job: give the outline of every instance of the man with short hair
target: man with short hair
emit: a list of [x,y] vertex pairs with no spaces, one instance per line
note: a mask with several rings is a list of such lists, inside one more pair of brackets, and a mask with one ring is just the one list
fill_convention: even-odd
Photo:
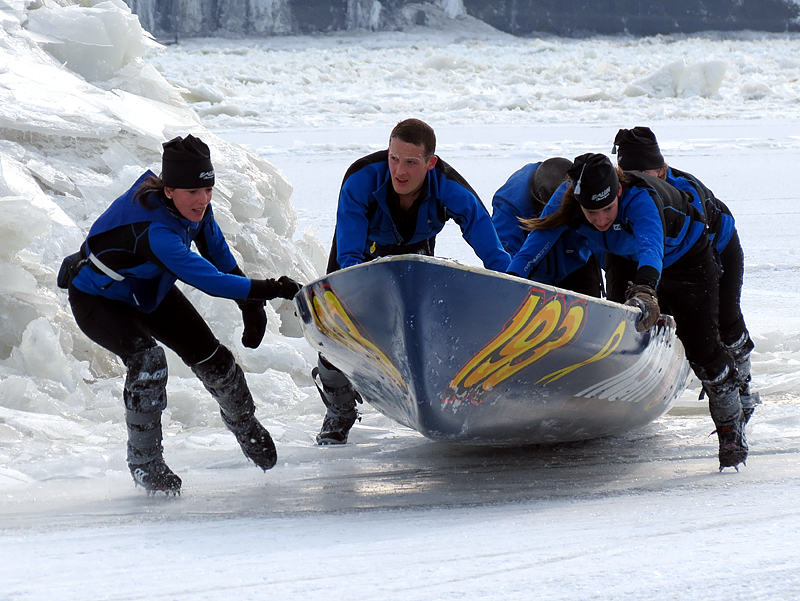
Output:
[[[452,219],[460,226],[463,236],[487,269],[505,272],[510,260],[497,235],[488,212],[476,193],[459,173],[435,154],[436,137],[432,127],[419,119],[406,119],[395,126],[390,135],[388,148],[363,157],[352,164],[345,174],[339,196],[336,227],[327,268],[327,273],[382,257],[405,254],[433,255],[436,235],[441,231],[447,220]],[[358,417],[356,403],[362,401],[345,375],[320,354],[317,366],[312,373],[327,410],[321,430],[316,439],[319,445],[346,443],[349,431]]]

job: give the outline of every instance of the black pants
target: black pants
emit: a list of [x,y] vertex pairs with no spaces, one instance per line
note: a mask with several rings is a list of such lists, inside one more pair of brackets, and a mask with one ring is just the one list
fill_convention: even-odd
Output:
[[602,281],[599,261],[596,255],[591,255],[586,264],[571,273],[557,283],[556,286],[567,290],[598,298],[602,297]]
[[[661,311],[672,315],[676,323],[676,334],[683,344],[687,358],[693,367],[708,367],[712,373],[723,368],[729,359],[720,338],[720,266],[713,250],[708,246],[698,252],[692,251],[672,265],[664,269],[657,291]],[[628,282],[635,279],[637,263],[628,259],[612,255],[606,255],[606,275],[608,299],[617,302],[624,302]]]
[[719,256],[722,267],[722,274],[720,278],[719,287],[720,306],[719,311],[720,334],[723,344],[731,345],[738,341],[747,331],[741,311],[741,294],[744,271],[744,256],[737,231],[734,230],[733,235],[723,251]]
[[185,363],[192,365],[210,357],[220,344],[202,317],[178,288],[173,286],[159,306],[152,313],[144,313],[125,303],[87,294],[70,285],[69,298],[74,316],[79,327],[91,340],[119,356],[126,364],[130,354],[151,348],[156,345],[156,340],[176,352]]

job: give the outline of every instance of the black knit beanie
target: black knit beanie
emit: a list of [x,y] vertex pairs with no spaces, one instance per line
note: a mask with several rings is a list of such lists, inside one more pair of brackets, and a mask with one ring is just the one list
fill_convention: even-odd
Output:
[[603,154],[589,153],[576,157],[567,173],[572,182],[574,195],[580,205],[585,208],[591,210],[600,209],[612,203],[617,197],[619,189],[619,181],[614,167],[609,159]]
[[620,168],[626,171],[639,171],[659,169],[665,164],[664,158],[661,153],[655,135],[648,127],[638,126],[631,129],[620,129],[615,138],[612,153],[617,152],[617,162]]
[[177,137],[163,144],[162,169],[161,179],[164,186],[170,188],[193,189],[213,187],[215,182],[215,176],[208,146],[201,140],[189,134],[185,138]]
[[568,170],[572,163],[568,159],[560,157],[553,157],[547,159],[541,163],[534,173],[532,185],[532,191],[536,199],[543,204],[547,204],[550,198],[559,186],[564,182]]

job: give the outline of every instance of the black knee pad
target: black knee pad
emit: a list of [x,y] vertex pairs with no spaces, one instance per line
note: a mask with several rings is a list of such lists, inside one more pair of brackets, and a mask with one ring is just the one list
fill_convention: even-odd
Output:
[[220,344],[212,356],[196,364],[190,366],[193,372],[199,378],[212,394],[216,396],[215,391],[226,389],[235,378],[237,365],[234,357],[231,351],[225,346]]
[[220,344],[214,354],[205,360],[190,367],[219,404],[226,424],[243,421],[252,417],[255,411],[253,399],[246,382],[243,371],[228,348]]
[[[747,331],[737,329],[735,333],[726,333],[724,336],[721,331],[721,337],[724,344],[735,361],[739,361],[750,355],[754,348],[754,344]],[[730,339],[730,342],[725,341]]]
[[726,379],[730,373],[734,372],[735,368],[734,361],[727,351],[721,350],[711,362],[701,365],[690,361],[693,371],[702,382],[710,382],[708,383],[720,382]]
[[134,353],[127,358],[126,365],[128,369],[123,394],[126,408],[131,411],[139,413],[161,412],[166,406],[166,388],[168,373],[165,351],[159,346],[155,346],[148,349]]

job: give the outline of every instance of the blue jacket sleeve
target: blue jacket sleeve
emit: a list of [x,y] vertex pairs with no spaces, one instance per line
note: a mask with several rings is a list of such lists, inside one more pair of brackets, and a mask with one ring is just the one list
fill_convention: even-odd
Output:
[[[539,230],[529,233],[518,253],[513,258],[506,272],[518,274],[523,277],[528,278],[532,272],[542,260],[553,248],[563,233],[567,230],[568,225],[546,230]],[[560,207],[563,196],[567,188],[564,183],[556,191],[540,213],[542,218],[554,212]]]
[[[625,218],[632,223],[634,236],[636,244],[636,258],[638,262],[637,273],[641,271],[645,268],[651,268],[657,272],[659,279],[663,268],[665,245],[664,223],[656,205],[646,191],[632,187],[630,200],[626,204],[627,208]],[[645,274],[652,271],[644,269]]]
[[443,180],[440,184],[440,196],[449,215],[454,219],[461,229],[463,237],[483,262],[485,268],[505,273],[511,259],[508,253],[504,250],[488,212],[480,199],[469,190],[458,183],[451,180]]
[[[245,277],[225,273],[205,258],[194,252],[182,241],[178,235],[169,228],[159,223],[154,223],[150,226],[149,235],[149,243],[152,251],[167,270],[180,280],[212,296],[241,300],[246,299],[250,288],[250,280]],[[235,267],[235,262],[231,269]]]
[[206,242],[209,255],[209,259],[222,273],[230,273],[237,265],[235,258],[231,252],[226,240],[215,219],[212,218],[207,220],[204,226],[204,237]]
[[525,278],[529,277],[531,273],[554,246],[562,234],[567,230],[567,226],[543,230],[537,230],[529,233],[518,253],[513,258],[507,269],[507,273],[513,273]]
[[343,184],[340,191],[337,210],[336,232],[337,260],[341,268],[350,267],[362,263],[369,233],[369,223],[367,215],[369,200],[369,189],[377,189],[378,185],[375,181],[371,187],[361,180],[375,180],[372,176],[364,170],[351,175]]

